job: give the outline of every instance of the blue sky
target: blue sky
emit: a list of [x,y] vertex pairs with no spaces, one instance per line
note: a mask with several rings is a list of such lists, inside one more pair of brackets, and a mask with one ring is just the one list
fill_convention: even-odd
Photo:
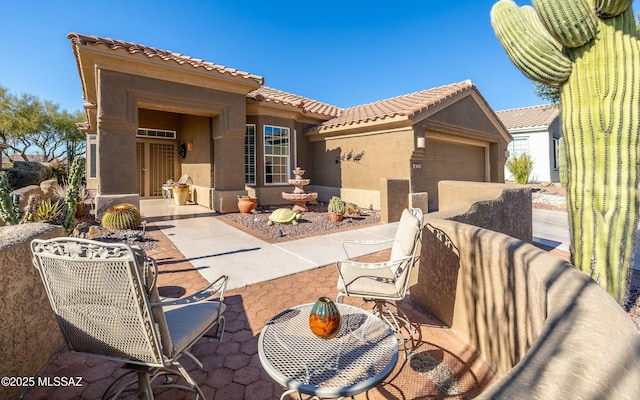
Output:
[[[545,102],[534,95],[532,83],[512,64],[496,38],[490,23],[490,10],[495,1],[462,0],[370,1],[352,0],[309,2],[283,0],[275,1],[163,1],[106,1],[102,2],[20,1],[0,0],[3,17],[0,27],[0,84],[14,93],[27,93],[55,102],[68,111],[81,109],[83,104],[80,80],[67,33],[74,32],[129,41],[179,53],[264,76],[265,85],[342,107],[353,106],[455,82],[471,79],[494,109],[499,110],[540,104]],[[634,10],[639,11],[640,0],[634,0]],[[520,6],[531,1],[516,0]]]

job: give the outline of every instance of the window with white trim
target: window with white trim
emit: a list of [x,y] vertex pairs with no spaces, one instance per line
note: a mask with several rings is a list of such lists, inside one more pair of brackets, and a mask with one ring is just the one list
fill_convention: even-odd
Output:
[[290,166],[290,128],[264,125],[264,154],[265,184],[283,184],[288,182]]
[[162,139],[176,139],[176,131],[168,130],[152,129],[148,129],[140,128],[137,132],[137,137],[146,137]]
[[560,154],[559,153],[559,139],[557,138],[553,138],[553,168],[555,169],[559,169],[559,165],[558,162]]
[[88,144],[87,154],[88,164],[88,179],[97,179],[97,134],[89,134],[87,138]]
[[255,139],[256,133],[256,125],[246,125],[246,130],[244,150],[245,164],[245,183],[251,185],[255,185],[256,181],[256,143]]
[[514,140],[510,143],[509,147],[510,157],[514,158],[518,157],[524,153],[529,153],[529,137],[514,137]]

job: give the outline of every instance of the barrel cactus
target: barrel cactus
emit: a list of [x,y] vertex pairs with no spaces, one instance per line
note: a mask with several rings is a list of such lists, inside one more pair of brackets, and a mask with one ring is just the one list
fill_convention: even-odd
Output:
[[118,204],[111,207],[104,213],[101,224],[103,228],[111,230],[131,230],[136,229],[141,225],[142,219],[138,208],[131,204],[124,203],[122,204]]
[[640,61],[640,47],[636,25],[630,0],[533,0],[533,6],[518,7],[512,0],[501,0],[492,7],[491,20],[497,36],[513,63],[530,79],[560,89],[562,122],[567,160],[567,199],[570,226],[572,263],[599,283],[620,303],[624,302],[636,235],[638,208],[638,139],[640,127],[640,76],[637,72]]

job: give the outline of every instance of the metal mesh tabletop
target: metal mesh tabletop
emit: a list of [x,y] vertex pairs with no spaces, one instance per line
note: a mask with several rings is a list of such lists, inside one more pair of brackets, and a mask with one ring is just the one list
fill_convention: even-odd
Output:
[[259,357],[264,368],[275,380],[293,390],[323,398],[334,398],[354,395],[365,391],[375,386],[388,376],[396,364],[398,353],[397,341],[390,327],[373,314],[356,307],[342,304],[337,304],[341,318],[340,326],[336,335],[329,339],[322,339],[314,335],[309,328],[309,315],[313,304],[306,304],[286,310],[272,318],[263,329],[259,338]]

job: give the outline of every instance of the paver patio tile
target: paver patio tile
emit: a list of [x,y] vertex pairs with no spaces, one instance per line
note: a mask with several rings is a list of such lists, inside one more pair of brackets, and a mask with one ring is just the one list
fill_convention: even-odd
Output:
[[213,388],[218,389],[228,386],[233,380],[234,370],[227,368],[218,368],[208,373],[206,383]]
[[245,386],[234,382],[221,388],[216,390],[216,393],[213,400],[243,400],[244,398]]
[[225,367],[235,371],[241,369],[248,364],[250,360],[250,356],[243,353],[239,352],[237,353],[230,354],[225,357],[224,366]]
[[246,400],[267,400],[273,398],[277,398],[280,396],[274,396],[274,389],[273,384],[263,380],[259,380],[248,384],[245,390],[245,396]]
[[246,365],[236,370],[234,376],[233,381],[244,385],[248,385],[261,379],[261,370],[260,368],[248,366]]
[[[222,341],[204,337],[192,347],[192,352],[203,364],[202,370],[187,356],[179,360],[199,384],[208,399],[278,399],[286,388],[272,380],[261,366],[258,355],[258,336],[266,322],[279,312],[294,305],[313,302],[319,297],[325,295],[335,299],[337,272],[334,264],[227,291],[225,302],[226,330]],[[461,389],[469,391],[461,397],[476,393],[497,377],[478,355],[438,321],[425,313],[406,299],[398,304],[420,328],[420,350],[432,356],[439,355],[449,363]],[[44,371],[45,376],[67,376],[72,373],[87,377],[82,388],[34,388],[27,393],[24,400],[77,398],[87,400],[98,398],[113,380],[125,372],[118,363],[76,355],[65,350],[55,356]],[[162,295],[188,295],[205,286],[207,282],[197,270],[182,255],[161,231],[150,224],[148,230],[159,246],[147,253],[159,263],[158,287]],[[426,397],[443,399],[447,397],[428,376],[415,370],[401,357],[390,377],[379,387],[357,396],[356,399],[377,399]],[[172,390],[157,393],[158,400],[176,400],[193,396]],[[368,261],[378,261],[388,257],[388,252],[368,256]],[[345,303],[355,305],[361,304],[359,299],[346,298]]]

